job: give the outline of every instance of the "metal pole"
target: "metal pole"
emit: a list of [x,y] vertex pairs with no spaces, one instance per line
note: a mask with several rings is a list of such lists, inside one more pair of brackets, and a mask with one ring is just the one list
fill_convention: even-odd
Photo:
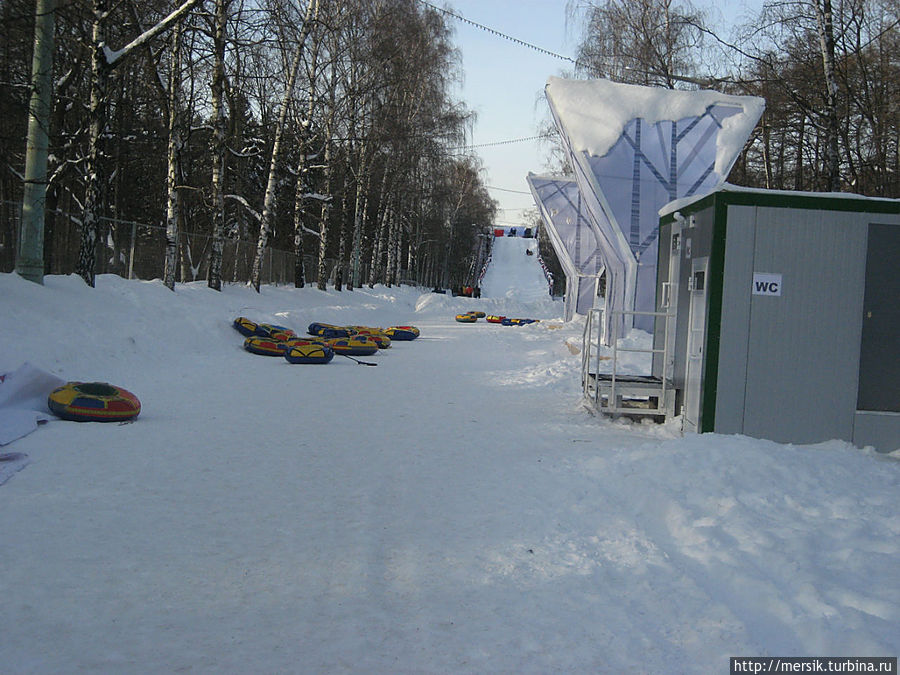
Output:
[[136,243],[137,223],[132,221],[130,250],[128,270],[128,279],[134,279],[133,272],[134,262]]
[[51,105],[54,40],[54,20],[56,0],[36,0],[35,40],[32,67],[32,94],[29,109],[29,115],[22,217],[20,225],[16,264],[16,271],[25,279],[42,284],[44,267],[43,255],[45,206],[47,179],[48,133]]

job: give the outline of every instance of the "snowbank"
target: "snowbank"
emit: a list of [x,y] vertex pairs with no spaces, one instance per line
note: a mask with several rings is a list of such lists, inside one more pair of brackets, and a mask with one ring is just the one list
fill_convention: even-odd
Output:
[[[65,379],[109,380],[138,394],[143,414],[131,425],[51,422],[9,446],[32,461],[0,487],[0,670],[7,674],[70,672],[464,673],[631,672],[686,673],[726,672],[729,655],[896,655],[900,650],[900,522],[896,509],[900,462],[835,441],[807,448],[715,435],[680,437],[673,426],[630,424],[591,417],[580,405],[579,357],[566,347],[580,338],[580,325],[560,322],[562,302],[456,298],[395,287],[345,292],[226,286],[221,294],[194,283],[169,291],[162,284],[99,276],[94,290],[75,277],[48,277],[43,288],[7,274],[0,279],[0,373],[29,361]],[[309,322],[418,325],[423,336],[375,355],[379,367],[369,369],[337,357],[328,366],[302,366],[246,353],[230,323],[238,314],[303,330]],[[454,314],[472,309],[544,319],[522,327],[455,323]]]

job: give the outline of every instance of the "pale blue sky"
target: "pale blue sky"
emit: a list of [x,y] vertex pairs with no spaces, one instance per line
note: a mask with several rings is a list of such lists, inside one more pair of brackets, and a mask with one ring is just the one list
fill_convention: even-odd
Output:
[[[471,144],[478,145],[538,135],[540,122],[547,117],[546,104],[541,97],[547,78],[552,75],[561,76],[572,69],[571,63],[517,44],[455,19],[450,19],[455,32],[453,40],[461,52],[464,81],[458,95],[478,117],[472,131]],[[573,58],[581,35],[581,24],[566,18],[566,0],[448,0],[446,7],[465,18],[555,53]],[[540,173],[546,170],[547,145],[536,140],[517,143],[478,148],[474,151],[483,160],[485,183],[496,188],[489,191],[503,209],[497,216],[501,223],[520,224],[523,210],[535,208],[525,178],[529,171]],[[758,6],[761,0],[708,0],[695,3],[706,11],[732,15],[728,20],[713,16],[724,24],[732,23],[748,4]],[[446,6],[438,0],[432,0],[436,5]]]
[[[460,48],[465,79],[459,96],[477,115],[471,142],[476,145],[538,135],[540,121],[547,115],[546,105],[540,97],[549,75],[559,75],[572,64],[524,47],[454,19],[455,43]],[[574,54],[577,35],[567,35],[566,25],[565,0],[452,0],[451,8],[466,18],[559,54],[570,56]],[[529,171],[540,172],[544,170],[546,147],[535,140],[519,143],[477,148],[476,153],[482,158],[485,168],[484,180],[488,185],[528,193],[520,194],[495,189],[489,192],[505,209],[498,214],[498,221],[519,225],[522,210],[535,207],[524,178]]]

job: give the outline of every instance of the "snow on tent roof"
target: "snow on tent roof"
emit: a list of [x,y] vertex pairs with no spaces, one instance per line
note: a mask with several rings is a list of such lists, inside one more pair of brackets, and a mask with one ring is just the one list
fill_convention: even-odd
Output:
[[[614,83],[606,80],[566,80],[550,77],[546,89],[548,102],[574,170],[575,177],[594,226],[609,231],[606,238],[617,246],[619,259],[627,263],[621,289],[607,280],[608,295],[606,321],[611,321],[611,311],[654,311],[655,301],[659,210],[670,201],[717,189],[724,181],[763,111],[765,101],[755,97],[735,96],[709,91],[680,91]],[[625,314],[623,328],[630,325],[652,331],[652,317]]]
[[594,156],[604,156],[619,139],[628,123],[638,117],[651,125],[663,121],[675,121],[702,115],[710,106],[719,105],[741,108],[744,114],[724,119],[718,135],[715,172],[724,176],[730,169],[763,112],[765,105],[764,99],[757,97],[730,95],[708,90],[684,91],[617,83],[607,80],[575,80],[549,77],[546,90],[558,116],[565,126],[566,133],[573,150],[586,152]]

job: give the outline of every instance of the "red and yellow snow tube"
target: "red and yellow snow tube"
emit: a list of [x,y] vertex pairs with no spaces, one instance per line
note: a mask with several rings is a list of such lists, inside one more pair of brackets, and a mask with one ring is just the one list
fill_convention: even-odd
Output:
[[51,392],[48,398],[48,406],[52,412],[62,419],[81,422],[86,421],[106,422],[131,420],[138,416],[141,410],[141,403],[134,394],[122,388],[101,382],[70,382]]
[[282,356],[285,349],[285,345],[284,341],[268,337],[252,336],[245,339],[243,346],[245,350],[254,354],[269,356]]
[[365,334],[359,333],[354,337],[365,337],[375,342],[379,349],[387,349],[391,347],[391,339],[383,333],[375,333]]
[[307,329],[308,334],[314,336],[318,336],[322,335],[323,331],[327,329],[340,329],[344,327],[331,324],[321,323],[315,322],[310,324]]
[[296,336],[294,331],[285,327],[271,324],[261,323],[258,326],[256,335],[262,337],[266,337],[282,341]]
[[383,332],[393,341],[410,341],[416,339],[420,334],[419,329],[413,326],[396,326],[385,329]]
[[293,344],[283,351],[284,358],[290,363],[295,364],[323,364],[328,363],[333,359],[334,353],[333,349],[329,346],[319,342],[295,340]]
[[506,318],[505,316],[491,315],[487,315],[486,317],[486,321],[492,323],[500,323]]
[[352,336],[354,337],[338,338],[326,341],[335,353],[354,356],[365,356],[375,354],[378,350],[378,345],[374,340],[370,339],[366,336]]

